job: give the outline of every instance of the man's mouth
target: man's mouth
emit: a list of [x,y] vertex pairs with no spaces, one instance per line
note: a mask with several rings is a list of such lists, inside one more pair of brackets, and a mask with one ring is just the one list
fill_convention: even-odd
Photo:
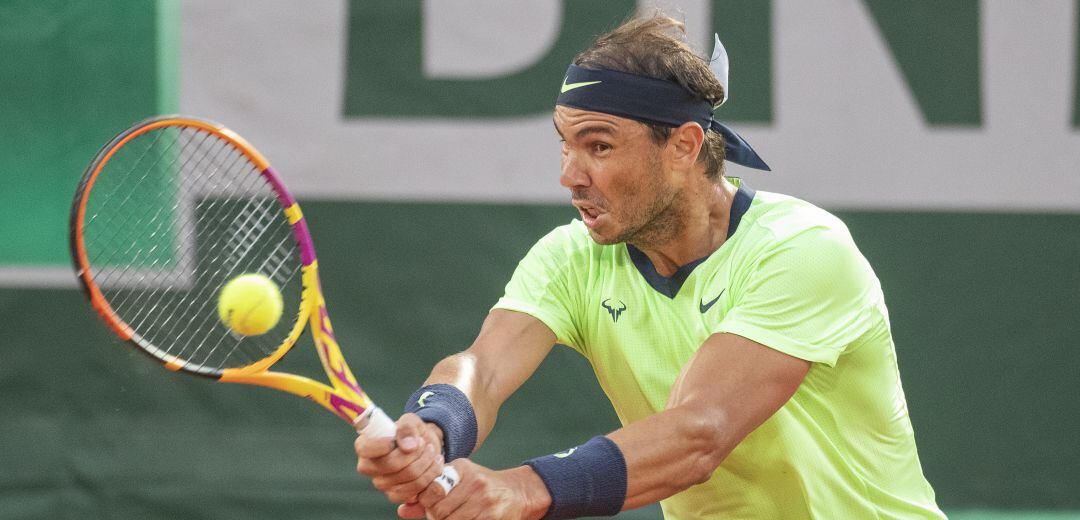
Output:
[[576,201],[573,203],[581,215],[583,221],[587,226],[591,228],[595,225],[596,221],[604,212],[595,205],[581,201]]

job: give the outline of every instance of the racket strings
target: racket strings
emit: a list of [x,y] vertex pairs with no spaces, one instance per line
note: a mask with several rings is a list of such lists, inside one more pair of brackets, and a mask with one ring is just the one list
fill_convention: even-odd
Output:
[[[227,280],[238,274],[246,272],[257,272],[270,277],[281,287],[299,286],[300,265],[292,233],[283,216],[277,198],[269,194],[260,198],[248,198],[242,208],[232,219],[225,239],[227,255],[223,258],[215,256],[214,261],[222,263],[222,267],[213,273],[214,278]],[[278,346],[287,331],[283,331],[282,336],[274,340],[269,350],[265,344],[246,341],[244,337],[226,333],[217,333],[218,340],[206,350],[202,360],[196,359],[196,354],[204,345],[199,345],[187,356],[200,364],[207,365],[218,357],[218,349],[224,344],[233,343],[223,358],[243,360],[241,364],[248,364],[263,358]],[[209,333],[216,328],[219,332],[222,328],[216,317],[216,298],[203,298],[200,313],[203,317],[199,327]],[[264,183],[257,170],[249,165],[250,169],[243,178],[252,178]],[[276,255],[275,269],[268,269],[268,262],[272,255]],[[214,226],[213,229],[225,229],[225,226]],[[295,296],[299,299],[299,288]],[[231,152],[239,156],[239,152]]]
[[[153,140],[145,147],[124,176],[125,180],[138,168],[143,160],[161,139],[162,133],[154,133]],[[113,186],[111,193],[105,195],[106,198],[113,199],[122,194],[118,193],[123,184],[118,183]],[[164,154],[156,155],[155,163],[150,165],[145,171],[149,172],[162,158]],[[89,225],[96,221],[99,215],[95,214],[89,217],[87,225]],[[120,203],[126,202],[135,192],[134,190],[128,190],[124,200]],[[141,182],[146,179],[147,175],[143,175],[138,182]],[[117,214],[110,214],[111,220],[117,218]],[[168,144],[171,148],[172,143]]]
[[[112,298],[113,308],[138,330],[146,330],[146,323],[138,321],[140,311],[148,318],[158,316],[156,306],[162,303],[160,292],[183,288],[192,282],[182,276],[172,276],[166,284],[153,284],[163,278],[160,274],[154,277],[137,276],[143,273],[131,271],[131,265],[140,265],[141,248],[134,256],[129,254],[130,249],[116,253],[112,256],[120,259],[121,267],[96,276],[101,286],[109,287],[118,279],[131,278],[150,283],[151,291],[128,292],[126,297]],[[138,162],[129,169],[129,175],[121,178],[113,178],[115,190],[103,199],[110,201],[110,206],[124,205],[154,170],[151,166],[140,170]],[[205,160],[209,157],[190,154],[178,166],[176,160],[181,156],[178,152],[164,170],[180,172],[201,167],[200,161]],[[165,212],[165,208],[177,213],[181,211],[182,205],[190,201],[190,191],[182,184],[173,205],[158,204],[155,216]],[[134,245],[140,243],[139,236],[133,236],[129,227],[109,225],[114,231],[114,236],[125,236]],[[180,225],[188,231],[177,234],[177,244],[191,244],[195,230],[193,225]],[[173,139],[161,155],[166,155],[176,142],[185,142],[181,149],[191,144],[190,139],[180,134],[179,138]],[[191,255],[182,255],[179,273],[195,272],[194,265],[184,265]],[[97,238],[98,251],[109,251],[108,236],[101,236]],[[126,212],[113,210],[111,214],[114,220],[131,218]],[[115,202],[117,190],[127,188],[126,195],[119,203]],[[154,273],[159,266],[160,258],[148,265],[147,272]],[[130,179],[130,172],[141,171],[143,175],[137,180]],[[170,129],[156,133],[154,143],[160,138],[162,133],[176,129]],[[162,231],[159,224],[149,236]],[[182,304],[184,299],[163,302]],[[196,157],[200,160],[192,165],[191,160]],[[202,134],[204,142],[210,134]],[[177,224],[184,221],[173,219]],[[166,319],[173,315],[165,313]],[[151,222],[158,220],[151,217]]]
[[192,128],[165,127],[148,132],[121,146],[102,168],[89,199],[83,235],[94,279],[116,314],[154,349],[185,361],[192,368],[216,370],[247,365],[274,352],[289,333],[292,323],[288,318],[264,335],[244,337],[232,332],[218,320],[217,295],[224,284],[239,274],[257,272],[270,277],[281,288],[286,306],[299,305],[301,289],[300,263],[294,237],[274,191],[255,165],[232,144],[208,132]]
[[[168,145],[153,164],[142,166],[137,160],[122,178],[113,179],[114,188],[112,193],[96,199],[108,201],[111,208],[125,208],[134,194],[140,192],[149,179],[155,179],[149,174],[158,169],[166,171],[182,171],[191,167],[191,155],[182,163],[175,162],[181,156],[177,152],[174,159],[168,163],[161,165],[160,158],[172,152],[173,144],[181,139],[170,139]],[[109,212],[111,219],[102,223],[100,227],[112,230],[114,235],[98,237],[98,242],[104,245],[115,239],[124,239],[130,242],[128,249],[114,253],[113,257],[125,259],[132,265],[139,265],[139,260],[143,253],[143,249],[139,249],[133,256],[131,250],[142,243],[136,236],[131,236],[131,229],[115,222],[133,217],[124,211],[113,210]],[[169,217],[183,210],[180,201],[186,199],[187,194],[180,185],[180,192],[176,202],[172,206],[151,204],[156,210],[154,216],[147,221],[147,225],[155,225],[148,234],[150,238],[161,236],[168,232],[167,226],[179,224],[183,227],[184,221],[177,221],[171,218],[161,218],[163,214]],[[117,269],[110,272],[115,276],[99,276],[102,285],[120,284],[118,278],[127,275],[131,284],[146,280],[127,269]],[[146,267],[157,268],[163,260],[172,260],[168,255],[152,260]],[[119,189],[124,189],[124,199],[117,201],[116,196]],[[152,145],[146,148],[147,153],[160,138],[162,132],[158,132]],[[142,172],[141,176],[134,181],[129,177],[136,172]],[[157,249],[158,243],[145,252],[149,255]],[[178,236],[181,241],[190,237]]]
[[[137,321],[141,312],[144,318],[162,317],[168,321],[172,316],[173,307],[183,306],[187,301],[188,295],[164,301],[165,308],[158,309],[156,305],[149,308],[141,307],[144,302],[161,303],[160,291],[178,290],[191,283],[191,277],[183,276],[187,272],[195,272],[196,268],[193,264],[193,254],[182,255],[178,263],[178,276],[172,277],[167,285],[162,285],[155,287],[149,291],[137,293],[133,301],[123,300],[120,304],[132,309],[133,314],[129,323],[137,330],[159,330],[157,326],[149,327],[145,320]],[[189,217],[180,221],[188,224],[180,226],[183,230],[177,234],[177,243],[182,244],[192,244],[195,240],[196,226],[190,225]],[[175,212],[180,210],[181,200],[190,201],[192,196],[191,191],[186,185],[182,185],[182,189],[176,203],[170,209]],[[205,166],[199,162],[191,165],[189,156],[188,160],[181,163],[178,171],[184,171],[188,168],[200,168]],[[224,146],[220,146],[218,151],[225,150]]]
[[[195,312],[180,313],[182,319],[174,321],[169,327],[155,325],[147,328],[159,331],[151,340],[156,342],[168,338],[180,338],[175,348],[168,352],[172,355],[189,360],[202,344],[194,344],[194,351],[189,351],[193,341],[205,337],[202,328],[214,314],[207,312],[207,300],[214,301],[214,295],[209,284],[205,285],[196,285],[197,289],[173,301],[173,306],[162,313],[154,315],[161,317],[166,322],[178,314],[174,310],[199,305]],[[197,213],[211,223],[224,210],[216,204],[216,199],[203,199],[196,204]],[[200,192],[208,192],[223,191],[230,186],[217,185],[207,186],[208,180],[221,178],[216,175],[222,169],[215,166],[195,189]],[[231,150],[221,142],[218,149],[207,154],[209,165],[219,164],[220,154]],[[208,274],[207,278],[221,275],[220,270]],[[196,164],[197,170],[208,168],[208,164]],[[227,165],[225,171],[231,171],[231,165]],[[206,365],[206,359],[196,364]],[[189,233],[195,232],[198,228],[189,230]],[[195,320],[200,320],[197,328]],[[256,172],[251,172],[254,178]],[[232,164],[236,163],[235,157]]]
[[[103,196],[97,196],[97,200],[111,200],[113,206],[125,207],[133,195],[138,193],[148,178],[151,171],[158,167],[161,160],[173,145],[171,141],[168,146],[152,163],[143,167],[144,174],[137,180],[130,179],[133,173],[140,169],[142,161],[161,139],[161,133],[155,133],[154,138],[134,162],[120,181],[114,183],[111,192]],[[99,212],[91,215],[85,227],[90,228],[96,224],[100,228],[113,231],[110,236],[98,238],[102,243],[121,238],[123,227],[117,226],[115,221],[129,217],[120,211],[108,213],[109,219],[98,223]],[[165,221],[159,220],[161,209],[150,219],[149,224],[157,223],[154,234],[161,232],[160,226],[164,225]],[[117,255],[126,258],[139,243],[132,240],[128,248]],[[133,260],[137,260],[143,250],[139,250]],[[114,281],[104,277],[103,282],[110,283]],[[123,274],[122,270],[115,273]],[[125,189],[123,193],[119,191]]]
[[[213,235],[210,242],[219,246],[207,254],[209,266],[218,266],[212,271],[206,270],[206,278],[224,280],[245,272],[259,272],[243,265],[243,258],[253,257],[254,249],[275,217],[281,218],[281,213],[272,211],[278,204],[270,193],[260,198],[250,197],[243,200],[240,210],[231,211],[229,199],[210,198],[201,200],[199,204],[204,226]],[[186,322],[178,321],[170,331],[162,334],[166,337],[176,337],[179,333],[187,337],[178,343],[175,355],[203,366],[213,365],[218,346],[229,339],[235,340],[230,355],[238,352],[244,356],[238,359],[245,364],[263,357],[269,353],[246,341],[245,337],[221,333],[216,312],[216,288],[208,283],[179,303],[190,303],[194,308]],[[237,188],[232,181],[242,178],[253,182],[238,189],[242,193],[262,182],[257,170],[248,163],[244,157],[230,147],[225,148],[226,153],[233,155],[233,160],[222,168],[215,168],[214,174],[202,178],[201,191],[225,194],[235,192]],[[216,342],[199,357],[200,351],[210,343],[215,328],[219,328]],[[217,234],[217,230],[226,229],[225,220],[229,220],[229,231],[222,236]],[[214,154],[214,164],[221,164],[218,154]],[[249,240],[242,237],[253,232],[257,233]],[[238,246],[248,242],[247,250],[240,250]],[[245,344],[256,347],[240,349]],[[217,174],[223,168],[225,175]]]
[[[176,198],[176,202],[166,210],[166,205],[159,205],[157,210],[149,222],[156,225],[150,235],[151,237],[166,231],[163,227],[170,224],[169,219],[160,219],[160,215],[169,211],[175,214],[184,210],[180,201],[189,199],[190,195],[187,190],[181,187],[180,195]],[[128,298],[114,302],[114,309],[129,304],[137,311],[139,307],[134,304],[139,304],[142,297],[151,299],[157,296],[159,290],[170,290],[176,288],[175,283],[183,280],[173,278],[169,286],[156,286],[150,292],[131,293],[136,298],[133,302]],[[184,230],[177,234],[177,243],[188,243],[194,239],[195,228],[189,224],[189,218],[176,219],[173,223],[177,224]],[[181,255],[178,261],[178,267],[181,273],[193,271],[191,255]],[[131,248],[138,244],[139,240],[131,240],[132,247],[115,255],[120,258],[130,258],[131,263],[136,264],[142,253],[140,249],[132,258],[129,254]],[[190,165],[191,155],[188,159],[178,165],[174,161],[165,167],[182,171],[190,167],[198,167],[198,164]],[[128,269],[118,269],[110,272],[118,277],[132,274]],[[113,277],[107,276],[99,276],[101,284],[107,286],[113,283]],[[119,226],[109,226],[114,229],[116,235],[123,234],[129,230]],[[154,259],[148,266],[151,270],[158,268],[162,259]],[[147,179],[148,175],[143,175],[137,182],[136,187]],[[159,246],[155,244],[147,253],[154,251]],[[117,212],[113,214],[114,220],[121,212]],[[139,165],[133,165],[132,171]],[[119,184],[125,182],[121,180]]]
[[[294,278],[299,272],[291,256],[293,247],[284,240],[278,244],[277,250],[269,255],[256,271],[266,275],[280,286],[284,285]],[[253,362],[265,357],[262,352],[246,353],[239,348],[245,343],[241,341],[234,343],[225,357],[232,358],[238,352],[245,355],[245,358]],[[215,345],[207,352],[207,359],[211,357],[224,342],[225,337],[221,337]]]
[[[205,331],[209,333],[217,323],[216,308],[216,292],[207,294],[209,286],[205,286],[192,298],[192,302],[200,302],[198,312],[192,314],[187,326],[188,330]],[[196,357],[206,344],[205,342],[195,342],[204,334],[193,334],[188,336],[188,340],[182,344],[178,355],[201,365],[207,365],[217,350],[218,345],[231,336],[219,333],[217,342],[205,352],[204,356],[200,359]],[[237,258],[235,248],[227,245],[224,259],[219,256],[212,259],[214,263],[222,264],[217,270],[209,274],[213,278],[226,278],[228,273],[262,272],[258,270],[242,269],[242,259]],[[247,360],[255,360],[265,356],[243,350]],[[236,336],[235,347],[245,344],[243,336]],[[261,227],[258,220],[249,222],[253,228]],[[246,258],[253,253],[250,249],[244,253]],[[263,215],[268,216],[272,214],[266,210]],[[237,241],[232,238],[227,238],[226,241]],[[230,237],[235,235],[225,235]],[[235,352],[235,348],[230,353]]]
[[[163,335],[174,335],[178,332],[195,331],[187,336],[187,341],[179,344],[175,355],[192,360],[195,364],[206,365],[211,364],[211,357],[229,336],[220,333],[218,339],[201,359],[195,355],[207,345],[207,341],[196,341],[205,336],[216,323],[212,305],[213,295],[207,294],[209,285],[177,303],[181,306],[189,300],[203,303],[196,312],[190,313],[187,321],[176,321],[171,329]],[[241,229],[246,225],[261,232],[267,227],[259,222],[275,215],[271,210],[276,202],[267,196],[261,199],[249,198],[232,221],[234,228],[238,223]],[[230,271],[251,271],[242,268],[237,259],[251,253],[251,246],[245,251],[238,251],[236,245],[237,228],[232,230],[225,248],[231,263],[208,274],[212,277],[219,277]],[[204,218],[208,229],[222,229],[221,221],[226,219],[218,209],[229,208],[215,199],[200,200],[200,213]],[[265,356],[266,352],[258,349],[238,349],[244,342],[241,336],[230,351],[230,355],[237,352],[245,354],[241,360],[252,361]],[[214,186],[203,186],[201,190],[222,193],[236,192],[231,182],[215,182]],[[233,180],[233,175],[214,175],[205,177],[204,181]],[[231,172],[241,154],[232,152],[232,163],[219,168]],[[213,164],[221,165],[220,154],[213,154]],[[222,256],[218,255],[211,258],[211,264],[219,264]],[[259,179],[253,169],[247,173],[249,179]],[[220,243],[220,237],[215,237],[211,242]],[[249,191],[245,186],[240,191]]]

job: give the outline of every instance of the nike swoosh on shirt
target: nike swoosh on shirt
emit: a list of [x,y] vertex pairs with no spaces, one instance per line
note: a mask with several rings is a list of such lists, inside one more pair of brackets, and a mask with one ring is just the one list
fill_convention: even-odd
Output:
[[713,299],[707,303],[701,302],[699,304],[699,309],[702,314],[706,313],[719,299],[723,294],[726,290],[726,288],[721,290],[721,292]]
[[592,81],[573,83],[567,84],[565,78],[561,88],[560,93],[565,93],[572,90],[582,87],[591,85],[601,83],[601,81]]

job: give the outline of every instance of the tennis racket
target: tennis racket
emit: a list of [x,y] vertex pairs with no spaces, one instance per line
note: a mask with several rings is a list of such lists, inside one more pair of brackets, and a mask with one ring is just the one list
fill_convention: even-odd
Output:
[[[265,158],[243,138],[217,123],[184,116],[160,116],[143,121],[117,135],[99,151],[86,170],[78,186],[70,217],[71,250],[77,275],[93,309],[115,334],[168,369],[222,381],[269,387],[309,399],[355,427],[358,432],[375,437],[394,437],[396,425],[363,391],[344,360],[328,316],[318,274],[318,264],[308,227],[299,206]],[[280,289],[285,311],[282,319],[264,334],[245,336],[235,332],[218,319],[217,298],[226,283],[243,274],[258,273],[270,279]],[[330,384],[298,375],[270,370],[294,345],[307,325]],[[448,491],[457,481],[454,469],[447,465],[437,481]],[[287,318],[295,308],[295,321]]]

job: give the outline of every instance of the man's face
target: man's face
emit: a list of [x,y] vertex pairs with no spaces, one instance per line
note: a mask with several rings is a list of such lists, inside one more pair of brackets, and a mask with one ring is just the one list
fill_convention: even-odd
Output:
[[593,239],[599,244],[632,243],[640,247],[664,243],[678,224],[679,216],[674,204],[678,191],[664,168],[662,148],[655,143],[648,128],[639,122],[611,115],[561,106],[556,106],[554,114],[555,128],[563,140],[560,183],[571,190],[573,205],[577,208]]

